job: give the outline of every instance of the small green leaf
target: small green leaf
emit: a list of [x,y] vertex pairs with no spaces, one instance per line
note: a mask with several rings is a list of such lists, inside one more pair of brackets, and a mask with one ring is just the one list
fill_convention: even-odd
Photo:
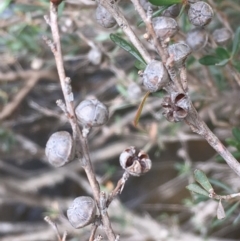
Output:
[[183,1],[181,0],[150,0],[148,1],[154,5],[159,6],[166,6],[174,4],[180,3]]
[[209,196],[209,194],[201,187],[197,184],[195,183],[191,183],[193,184],[188,184],[190,185],[186,186],[187,189],[198,194],[204,195],[205,196]]
[[137,59],[134,63],[135,67],[140,70],[144,70],[146,68],[146,64],[143,63],[138,60]]
[[230,57],[230,55],[228,51],[224,48],[220,47],[219,47],[215,49],[216,56],[220,59],[223,60],[231,58]]
[[145,95],[139,106],[135,116],[134,121],[133,123],[135,127],[137,126],[141,115],[142,110],[146,100],[150,93],[149,90]]
[[146,64],[146,63],[138,51],[133,45],[129,43],[124,39],[114,34],[110,34],[110,39],[117,45],[122,48],[126,51],[133,55],[135,58],[144,64]]
[[231,56],[233,57],[237,52],[239,47],[240,39],[240,27],[237,28],[237,29],[234,37],[232,51]]
[[213,191],[213,188],[204,172],[200,170],[196,169],[194,172],[194,176],[196,181],[207,191],[209,192]]
[[3,0],[0,4],[0,14],[9,6],[12,0]]
[[240,129],[239,129],[235,127],[232,129],[232,133],[235,138],[239,143],[240,141]]
[[219,63],[220,61],[221,63],[221,59],[218,58],[218,57],[210,55],[207,55],[205,56],[200,59],[199,58],[199,62],[200,64],[208,66],[209,65],[215,65]]

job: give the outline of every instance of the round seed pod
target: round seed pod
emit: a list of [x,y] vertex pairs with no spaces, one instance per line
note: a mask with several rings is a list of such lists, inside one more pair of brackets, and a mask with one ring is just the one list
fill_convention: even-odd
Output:
[[163,98],[162,106],[164,111],[163,110],[163,114],[169,122],[178,122],[183,120],[188,114],[189,109],[190,107],[190,103],[188,97],[183,93],[176,92],[172,92],[170,96],[167,96]]
[[147,66],[143,74],[143,84],[147,89],[147,90],[151,92],[155,92],[159,90],[165,86],[168,83],[169,79],[167,72],[165,68],[162,63],[162,62],[156,60],[152,60]]
[[162,40],[164,40],[168,38],[171,38],[178,30],[179,29],[177,23],[173,18],[165,17],[157,17],[152,20],[152,23],[157,36],[159,38]]
[[102,103],[96,99],[91,99],[89,100],[85,100],[83,101],[76,107],[75,112],[78,120],[83,126],[88,127],[95,127],[103,125],[108,121],[109,115],[108,108]]
[[146,12],[150,6],[153,10],[156,9],[158,8],[156,6],[151,4],[148,0],[140,0],[139,2],[142,7],[143,7]]
[[162,16],[168,17],[175,18],[179,15],[181,8],[181,4],[175,4],[169,7],[165,10],[164,11],[162,14]]
[[71,136],[68,132],[64,131],[60,131],[51,135],[49,139],[46,144],[45,153],[50,164],[56,167],[60,167],[64,165],[73,159],[75,152],[74,154],[75,149],[73,144],[73,140]]
[[82,196],[74,199],[74,200],[70,206],[67,210],[67,216],[69,221],[74,228],[78,229],[86,226],[93,222],[96,214],[96,208],[95,201],[90,197],[86,196]]
[[205,2],[201,1],[191,4],[188,12],[188,16],[191,23],[196,26],[204,26],[208,24],[212,19],[213,15],[213,11],[210,5]]
[[147,154],[143,151],[136,148],[137,147],[130,146],[122,152],[119,159],[120,163],[120,164],[124,170],[126,170],[130,175],[137,176],[143,175],[151,169],[152,163],[150,159],[149,158],[148,154]]
[[226,28],[220,28],[222,29],[217,29],[214,31],[212,35],[215,42],[220,45],[224,45],[228,43],[231,40],[232,36],[231,32]]
[[181,66],[185,61],[187,57],[191,52],[191,50],[189,46],[187,44],[183,43],[177,43],[169,46],[168,49],[169,55],[173,56],[173,59],[176,66]]
[[189,46],[192,50],[193,51],[197,51],[205,47],[207,43],[208,39],[208,35],[206,31],[204,29],[200,28],[196,28],[188,32],[186,36],[186,41]]
[[101,26],[105,28],[109,28],[113,27],[116,23],[116,22],[112,15],[108,12],[106,8],[105,9],[102,5],[98,5],[97,10],[96,8],[95,16],[96,20]]

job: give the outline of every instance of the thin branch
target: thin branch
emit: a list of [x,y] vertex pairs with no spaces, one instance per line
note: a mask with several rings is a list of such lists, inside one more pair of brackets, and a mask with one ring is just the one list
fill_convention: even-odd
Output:
[[131,42],[134,46],[139,52],[147,63],[148,63],[151,61],[151,57],[132,29],[124,16],[119,9],[116,4],[112,4],[107,0],[96,0],[103,6],[104,6],[115,19],[118,24],[122,29],[126,35],[127,35]]
[[[49,22],[51,29],[54,42],[55,48],[51,48],[53,53],[55,57],[56,63],[61,85],[68,113],[68,118],[72,128],[73,132],[73,137],[76,142],[80,141],[80,144],[83,156],[82,161],[82,165],[85,171],[88,178],[90,184],[93,190],[93,194],[96,201],[98,207],[99,207],[100,189],[99,183],[97,182],[96,177],[93,171],[93,167],[90,159],[88,146],[87,139],[83,137],[78,125],[74,110],[73,99],[68,97],[72,96],[70,83],[70,79],[66,77],[63,63],[63,59],[61,49],[61,45],[59,32],[58,25],[57,6],[50,2],[50,20]],[[112,229],[107,213],[102,218],[103,224],[107,236],[110,241],[115,241],[115,235]]]
[[28,79],[26,83],[21,89],[15,96],[12,101],[5,105],[0,114],[0,121],[5,119],[11,115],[17,108],[21,103],[26,96],[34,87],[40,79],[38,75],[36,74],[33,75],[33,76]]
[[146,25],[148,33],[152,38],[153,42],[154,45],[157,50],[158,54],[161,56],[162,60],[163,63],[165,64],[169,56],[168,57],[168,53],[161,45],[154,30],[151,19],[151,17],[147,15],[145,11],[139,1],[140,0],[131,0],[135,7],[135,8]]

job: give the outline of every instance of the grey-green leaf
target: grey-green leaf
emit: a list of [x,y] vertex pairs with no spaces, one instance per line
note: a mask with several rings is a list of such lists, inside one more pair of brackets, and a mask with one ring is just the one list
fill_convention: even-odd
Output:
[[207,192],[201,187],[197,184],[195,183],[191,183],[193,184],[188,184],[190,185],[186,186],[187,189],[198,194],[204,195],[205,196],[209,196],[208,193],[209,192]]
[[123,49],[131,54],[138,60],[144,64],[146,64],[146,63],[138,51],[133,45],[129,43],[124,39],[120,37],[119,36],[114,34],[110,34],[110,39],[116,44],[120,47],[123,48]]
[[159,6],[166,6],[178,3],[180,3],[183,1],[181,0],[150,0],[148,1],[154,5]]
[[213,190],[213,188],[204,172],[198,169],[197,168],[194,172],[194,176],[196,181],[208,192],[212,192]]

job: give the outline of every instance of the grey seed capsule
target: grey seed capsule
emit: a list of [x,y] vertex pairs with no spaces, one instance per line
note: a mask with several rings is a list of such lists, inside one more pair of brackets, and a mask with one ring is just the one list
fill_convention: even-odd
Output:
[[121,153],[119,159],[121,167],[125,170],[131,175],[135,176],[139,176],[144,174],[150,170],[152,166],[152,163],[150,159],[149,158],[148,154],[147,154],[143,151],[136,148],[136,147],[131,146],[127,148]]
[[140,0],[139,2],[142,7],[143,7],[146,12],[150,6],[153,10],[157,9],[157,7],[156,6],[151,4],[148,0]]
[[205,2],[201,1],[191,4],[188,12],[188,16],[191,23],[196,26],[204,26],[208,24],[212,19],[213,15],[213,11],[210,5]]
[[109,115],[108,108],[102,103],[96,99],[91,99],[89,100],[85,100],[83,101],[76,107],[75,112],[78,120],[83,126],[88,127],[95,127],[103,125],[108,121]]
[[73,159],[75,152],[74,154],[73,140],[71,136],[68,132],[64,131],[60,131],[51,135],[46,145],[45,152],[45,153],[50,164],[56,167],[60,167],[64,165]]
[[116,22],[112,15],[108,12],[106,8],[105,9],[102,5],[98,5],[97,10],[96,8],[95,16],[96,20],[101,26],[105,28],[109,28],[113,27],[116,23]]
[[171,38],[178,30],[179,29],[177,23],[173,18],[165,17],[157,17],[152,20],[152,23],[157,36],[159,38],[162,40],[164,40],[168,38]]
[[192,50],[193,51],[198,51],[206,46],[208,39],[208,35],[206,31],[204,29],[200,28],[196,28],[188,32],[186,36],[186,41],[189,46]]
[[212,35],[215,42],[220,45],[224,45],[228,43],[231,40],[232,36],[231,32],[226,28],[220,28],[222,29],[217,29],[214,31]]
[[74,200],[70,206],[67,211],[67,216],[69,221],[74,228],[78,229],[88,225],[93,222],[96,214],[96,208],[95,201],[90,197],[86,196],[82,196],[74,199]]
[[175,4],[171,6],[166,9],[162,14],[162,16],[175,18],[179,15],[181,8],[181,4]]
[[168,49],[169,55],[173,56],[173,59],[176,66],[178,66],[182,65],[185,61],[187,57],[191,52],[191,50],[189,46],[187,44],[183,43],[177,43],[169,46]]
[[151,92],[155,92],[159,90],[165,86],[168,83],[169,79],[167,72],[165,68],[162,63],[162,62],[156,60],[152,60],[147,66],[143,74],[143,84],[147,89],[147,90]]

